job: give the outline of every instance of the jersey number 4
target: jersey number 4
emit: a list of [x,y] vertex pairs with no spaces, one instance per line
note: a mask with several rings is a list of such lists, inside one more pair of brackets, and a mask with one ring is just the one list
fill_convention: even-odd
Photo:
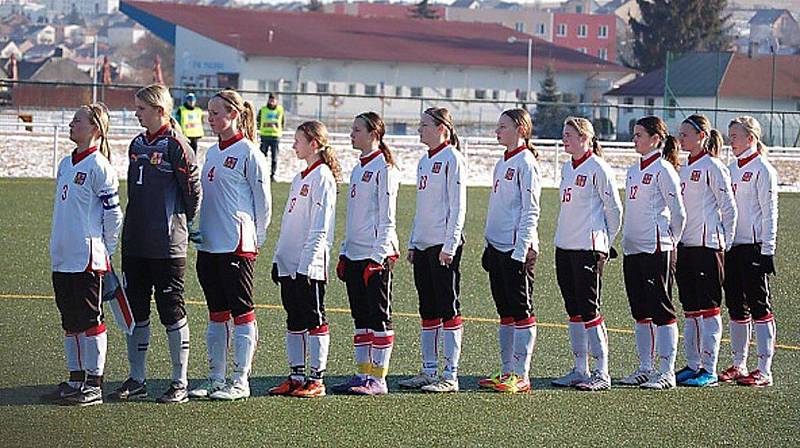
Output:
[[212,167],[208,173],[207,176],[209,182],[211,182],[214,180],[215,174],[215,167]]

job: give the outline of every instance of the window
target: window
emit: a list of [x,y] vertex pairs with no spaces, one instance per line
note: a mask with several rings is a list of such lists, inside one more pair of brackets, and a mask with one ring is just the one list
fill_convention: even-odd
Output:
[[578,51],[582,53],[586,54],[588,53],[588,49],[583,47],[578,47],[580,48],[576,48],[576,51]]
[[306,93],[308,88],[308,83],[306,82],[301,82],[299,86],[299,92],[304,93]]
[[598,37],[600,38],[607,39],[608,37],[608,26],[606,25],[601,25],[598,29]]
[[576,6],[575,10],[576,14],[582,14],[583,12],[583,5],[576,5]]
[[319,93],[328,93],[329,91],[329,84],[327,83],[317,83],[316,86],[316,91]]
[[[670,107],[677,107],[677,102],[675,98],[670,98],[668,103]],[[669,109],[668,112],[668,117],[671,118],[675,118],[676,114],[676,110],[674,109]]]
[[600,59],[607,60],[608,57],[607,50],[606,48],[599,48],[598,51],[598,56]]
[[377,86],[375,85],[365,85],[364,90],[364,94],[369,95],[376,95],[377,93]]
[[357,85],[355,84],[349,84],[348,87],[348,94],[352,95],[357,94]]
[[525,27],[523,22],[516,22],[515,25],[515,30],[518,32],[524,32]]
[[487,97],[486,90],[484,89],[475,89],[475,91],[474,95],[476,99],[486,99]]
[[445,91],[445,97],[448,98],[453,98],[453,92],[452,88],[446,88]]
[[400,97],[404,95],[404,90],[403,86],[396,86],[395,89],[395,96],[396,96]]
[[559,36],[566,36],[567,34],[567,25],[563,23],[559,24],[558,23],[557,34]]
[[496,89],[492,91],[492,99],[495,100],[499,100],[500,92],[500,90]]
[[411,87],[410,91],[410,95],[413,97],[422,97],[423,95],[423,88],[421,87]]
[[577,36],[580,38],[586,38],[587,36],[587,32],[588,28],[586,24],[582,24],[578,26],[577,31]]
[[655,99],[653,98],[646,98],[645,103],[646,106],[648,106],[645,111],[646,116],[647,115],[653,115],[654,111],[653,107],[655,103]]
[[258,90],[262,92],[266,91],[268,87],[268,81],[266,80],[258,80]]
[[[634,100],[633,97],[624,97],[623,100],[623,104],[628,105],[632,105],[634,104]],[[633,112],[633,108],[624,108],[624,111],[627,113],[631,113]]]
[[539,35],[544,35],[546,31],[546,25],[543,23],[539,23],[537,26],[537,28],[536,33]]
[[268,87],[269,91],[273,92],[277,92],[281,90],[280,85],[281,80],[270,80],[269,83]]

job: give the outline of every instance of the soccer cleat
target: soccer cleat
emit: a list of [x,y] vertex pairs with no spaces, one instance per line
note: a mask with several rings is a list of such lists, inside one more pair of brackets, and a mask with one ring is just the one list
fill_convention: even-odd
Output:
[[426,385],[421,387],[421,391],[429,393],[453,393],[459,391],[459,384],[457,379],[454,380],[442,379],[434,383]]
[[506,393],[528,393],[531,389],[530,381],[526,378],[521,377],[513,373],[502,376],[499,384],[493,389],[496,391]]
[[288,394],[293,397],[304,398],[311,398],[324,397],[326,394],[326,390],[325,386],[322,381],[308,380],[300,387],[293,390],[293,391]]
[[175,404],[184,403],[189,400],[187,388],[176,383],[172,383],[166,392],[156,400],[158,403],[169,404]]
[[559,378],[552,380],[551,384],[556,387],[573,387],[579,384],[588,382],[590,380],[590,376],[578,371],[574,368],[565,375]]
[[207,379],[203,384],[196,388],[189,391],[187,396],[190,398],[209,398],[211,394],[224,389],[226,387],[226,383],[224,380],[212,379]]
[[71,387],[68,382],[63,382],[58,385],[56,389],[50,392],[44,394],[40,397],[42,401],[52,403],[57,402],[63,399],[77,394],[80,392],[80,388]]
[[646,389],[659,390],[663,390],[672,389],[676,387],[675,376],[673,372],[666,372],[664,373],[658,372],[651,376],[648,381],[641,384],[640,388]]
[[748,374],[745,370],[735,366],[732,366],[719,374],[718,380],[721,382],[731,383],[735,382],[739,379],[747,376]]
[[232,401],[250,398],[250,391],[249,384],[244,381],[236,381],[222,389],[210,394],[209,398],[213,400],[226,401]]
[[109,394],[107,398],[114,401],[141,400],[148,397],[146,386],[146,382],[141,383],[132,378],[127,378],[119,388]]
[[346,394],[350,393],[352,388],[359,386],[363,386],[366,380],[366,378],[353,375],[348,381],[343,383],[337,384],[331,387],[332,392],[338,394]]
[[651,370],[650,371],[638,369],[618,382],[622,385],[634,386],[638,386],[644,383],[648,382],[649,378],[655,374],[655,372]]
[[744,386],[757,387],[765,387],[772,386],[773,383],[772,376],[763,372],[757,369],[747,374],[749,375],[737,379],[737,384]]
[[429,375],[423,372],[421,372],[414,376],[398,382],[399,386],[404,389],[419,389],[424,386],[432,384],[437,382],[438,380],[437,376],[433,375]]
[[478,381],[478,386],[483,389],[494,389],[495,386],[500,383],[500,380],[504,375],[501,371],[490,376],[483,378]]
[[380,381],[371,377],[369,377],[365,380],[363,385],[354,387],[350,389],[350,393],[356,395],[384,395],[388,393],[388,388],[385,381]]
[[677,384],[684,384],[684,382],[690,379],[694,378],[700,374],[700,370],[694,370],[687,366],[676,372],[675,376]]
[[713,387],[718,385],[718,378],[716,374],[708,372],[701,368],[696,376],[687,380],[679,384],[690,387]]
[[78,393],[64,398],[59,401],[59,404],[70,406],[77,406],[81,407],[102,404],[103,402],[102,390],[100,386],[90,386],[84,385]]
[[599,371],[593,371],[591,376],[588,381],[577,384],[575,388],[582,391],[598,391],[607,390],[611,388],[611,381],[610,376]]
[[288,378],[280,384],[269,389],[268,394],[274,396],[290,396],[294,391],[303,387],[303,382],[295,380]]

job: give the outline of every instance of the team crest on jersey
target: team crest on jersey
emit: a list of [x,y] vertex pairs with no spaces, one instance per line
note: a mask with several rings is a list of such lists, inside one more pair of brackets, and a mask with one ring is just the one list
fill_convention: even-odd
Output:
[[648,185],[651,183],[652,179],[652,174],[648,173],[644,174],[644,175],[641,183]]
[[87,174],[83,172],[77,172],[74,179],[74,183],[78,185],[83,185],[85,182]]
[[234,157],[227,157],[224,162],[223,165],[224,167],[232,169],[235,168],[236,165],[238,161],[238,159]]
[[299,194],[304,197],[308,196],[309,189],[309,185],[307,184],[303,184],[300,190]]
[[585,187],[587,178],[585,175],[578,175],[576,178],[575,184],[580,187]]
[[150,157],[150,163],[153,165],[160,165],[163,159],[163,153],[159,152],[153,152]]
[[515,169],[513,168],[508,168],[505,174],[504,178],[507,180],[513,180]]
[[693,170],[690,177],[690,180],[694,182],[698,182],[700,179],[701,175],[701,171],[699,170]]
[[751,180],[752,176],[752,172],[748,171],[742,175],[742,181],[744,182],[748,182]]
[[362,176],[362,182],[368,182],[370,181],[373,174],[373,172],[369,171],[365,171]]
[[432,173],[436,174],[440,173],[442,164],[442,162],[435,162],[432,167]]

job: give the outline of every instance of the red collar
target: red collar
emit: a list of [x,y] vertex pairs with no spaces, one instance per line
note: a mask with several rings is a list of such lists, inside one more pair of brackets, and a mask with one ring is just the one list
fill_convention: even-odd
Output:
[[746,157],[741,159],[737,159],[737,164],[739,168],[741,168],[760,155],[760,151],[755,151],[754,153],[749,156]]
[[222,140],[219,142],[219,146],[220,150],[224,150],[239,141],[243,139],[243,134],[238,132],[235,136],[227,140]]
[[95,145],[81,152],[77,152],[77,148],[72,152],[71,157],[72,165],[75,165],[93,153],[96,152],[97,148]]
[[640,170],[644,170],[645,169],[661,157],[660,151],[659,151],[647,159],[643,160],[640,161]]
[[304,178],[309,174],[316,168],[322,164],[323,164],[323,160],[322,159],[318,159],[304,170],[301,173],[301,178]]
[[511,150],[512,151],[506,150],[504,153],[504,161],[508,160],[527,148],[527,145],[523,145]]
[[150,133],[146,131],[145,136],[148,143],[152,143],[158,136],[163,135],[170,126],[170,124],[169,123],[162,125],[154,134],[150,134]]
[[449,140],[446,140],[436,148],[428,150],[428,157],[431,158],[433,157],[439,152],[443,149],[450,144]]
[[696,156],[691,156],[691,154],[688,158],[688,165],[690,165],[694,163],[702,158],[706,155],[708,154],[708,152],[704,150]]
[[571,159],[572,168],[575,169],[579,167],[580,165],[591,157],[593,153],[592,149],[588,149],[580,158],[576,159]]
[[382,152],[379,148],[368,155],[363,157],[359,157],[360,163],[362,167],[366,165],[374,159],[379,155],[383,153]]

